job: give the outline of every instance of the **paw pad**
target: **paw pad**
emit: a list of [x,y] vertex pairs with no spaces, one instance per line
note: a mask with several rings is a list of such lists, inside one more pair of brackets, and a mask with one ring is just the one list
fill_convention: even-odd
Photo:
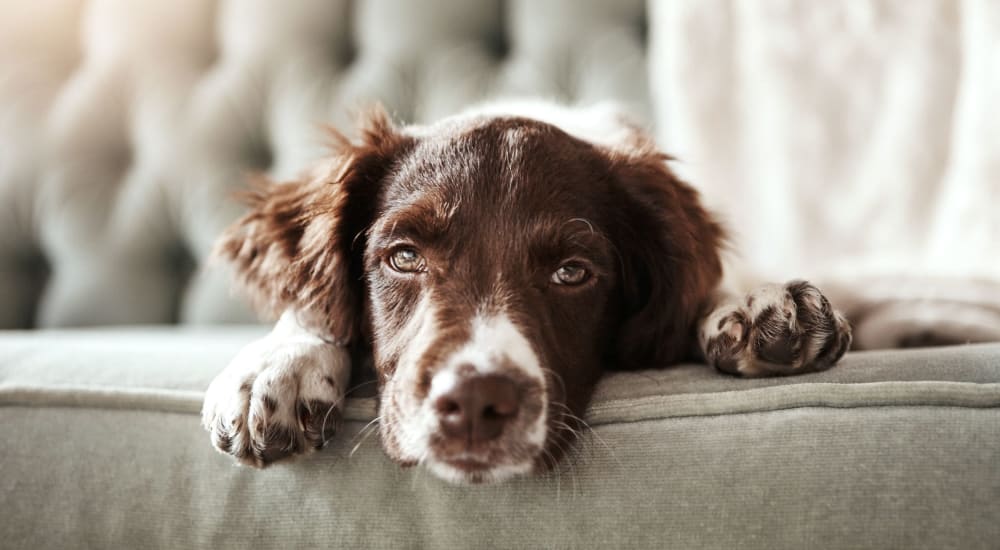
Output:
[[782,286],[770,285],[759,288],[750,294],[743,304],[719,318],[718,325],[710,336],[703,338],[706,357],[719,370],[745,376],[758,376],[792,374],[817,371],[829,368],[847,351],[851,340],[850,326],[832,307],[826,297],[814,286],[804,281],[794,281]]

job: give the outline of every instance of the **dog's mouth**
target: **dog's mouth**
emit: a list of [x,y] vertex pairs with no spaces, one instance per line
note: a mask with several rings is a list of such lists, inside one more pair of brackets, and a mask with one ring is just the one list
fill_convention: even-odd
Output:
[[437,477],[455,483],[495,483],[535,471],[548,441],[551,384],[533,347],[518,327],[505,315],[478,316],[473,320],[470,338],[456,349],[447,348],[442,357],[426,351],[416,352],[395,369],[382,388],[382,432],[387,452],[402,463],[421,464]]
[[438,477],[454,483],[469,484],[482,484],[497,483],[536,471],[545,445],[548,439],[546,420],[543,414],[533,420],[520,422],[508,427],[501,436],[489,441],[475,441],[471,439],[458,438],[436,429],[427,440],[424,465]]
[[438,477],[450,482],[464,484],[487,484],[498,483],[532,472],[534,468],[534,460],[529,458],[523,460],[498,462],[484,457],[459,455],[454,457],[429,458],[426,462],[426,467]]
[[443,462],[447,465],[460,471],[466,472],[472,474],[479,473],[492,469],[489,463],[482,460],[463,458],[457,458],[459,459],[446,460]]
[[578,429],[573,427],[573,421],[563,413],[550,409],[558,409],[564,405],[549,406],[546,401],[536,417],[519,422],[495,440],[478,442],[463,438],[455,438],[437,428],[428,430],[421,435],[418,430],[410,431],[413,425],[407,422],[395,423],[396,410],[389,414],[391,422],[385,426],[389,441],[388,450],[401,449],[396,441],[408,441],[413,444],[405,454],[394,456],[401,463],[424,468],[439,479],[459,485],[474,485],[502,483],[514,478],[541,473],[560,467],[560,461],[575,446]]

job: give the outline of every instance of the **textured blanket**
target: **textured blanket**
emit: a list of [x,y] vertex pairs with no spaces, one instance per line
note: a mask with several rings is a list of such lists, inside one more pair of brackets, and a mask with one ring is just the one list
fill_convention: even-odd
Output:
[[745,278],[785,279],[804,276],[836,289],[855,324],[858,345],[875,346],[989,339],[1000,337],[1000,69],[1000,3],[990,0],[863,0],[844,2],[684,0],[652,3],[652,84],[660,101],[657,116],[663,144],[680,159],[675,169],[705,191],[707,199],[731,226]]

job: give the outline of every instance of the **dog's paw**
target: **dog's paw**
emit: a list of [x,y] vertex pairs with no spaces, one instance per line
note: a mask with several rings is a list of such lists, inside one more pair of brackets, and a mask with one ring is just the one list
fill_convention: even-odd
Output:
[[313,337],[277,338],[271,335],[246,346],[212,382],[207,390],[202,412],[203,425],[210,432],[213,445],[220,451],[232,456],[242,463],[262,468],[277,460],[320,448],[332,437],[339,421],[343,398],[350,371],[348,352]]
[[793,281],[784,285],[765,285],[748,294],[743,302],[721,307],[711,314],[701,330],[700,339],[708,362],[720,370],[733,374],[750,377],[796,374],[824,370],[834,365],[848,349],[852,338],[850,325],[840,313],[834,310],[825,296],[814,286],[804,281]]

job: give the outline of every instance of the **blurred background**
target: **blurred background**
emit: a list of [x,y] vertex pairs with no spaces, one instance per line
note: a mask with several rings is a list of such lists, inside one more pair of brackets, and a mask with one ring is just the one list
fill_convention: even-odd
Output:
[[[992,0],[856,0],[840,2],[775,0],[318,0],[270,1],[2,0],[0,24],[0,328],[133,324],[242,322],[254,319],[246,305],[231,295],[227,272],[205,262],[215,237],[241,210],[231,197],[253,170],[279,179],[293,177],[323,152],[322,123],[347,129],[357,109],[379,100],[402,122],[428,122],[484,99],[533,96],[580,104],[614,99],[658,136],[663,148],[678,158],[675,169],[699,188],[734,232],[734,249],[755,277],[779,280],[805,276],[863,288],[969,289],[968,282],[1000,281],[1000,4]],[[946,283],[905,285],[915,280]]]

